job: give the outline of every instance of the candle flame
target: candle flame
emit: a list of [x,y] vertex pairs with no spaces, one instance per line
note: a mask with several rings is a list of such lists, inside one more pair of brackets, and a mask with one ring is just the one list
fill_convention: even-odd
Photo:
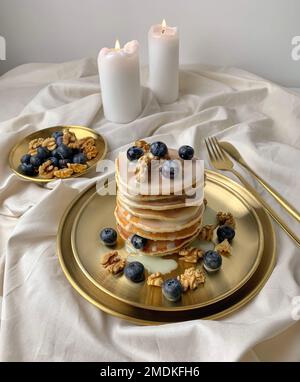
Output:
[[161,25],[162,28],[161,33],[164,34],[166,30],[166,25],[167,27],[166,21],[164,18]]
[[120,50],[120,43],[118,39],[117,39],[115,43],[115,50]]

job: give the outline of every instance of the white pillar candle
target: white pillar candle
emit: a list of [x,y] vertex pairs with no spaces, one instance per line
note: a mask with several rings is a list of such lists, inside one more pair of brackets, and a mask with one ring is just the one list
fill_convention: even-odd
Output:
[[151,26],[148,35],[149,61],[149,86],[160,103],[171,103],[177,100],[179,91],[179,44],[178,27],[168,27],[164,19],[162,24],[155,25]]
[[127,123],[133,121],[141,112],[141,93],[140,78],[139,55],[139,45],[137,41],[129,41],[122,49],[117,39],[115,49],[102,48],[98,57],[98,66],[104,114],[107,120],[119,123]]

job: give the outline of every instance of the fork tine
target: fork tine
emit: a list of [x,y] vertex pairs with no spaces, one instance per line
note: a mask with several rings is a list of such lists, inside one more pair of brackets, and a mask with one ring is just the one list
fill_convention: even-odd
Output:
[[211,137],[210,138],[209,136],[208,141],[210,144],[211,149],[214,154],[214,158],[215,160],[220,159],[220,155],[218,153],[216,149],[215,144],[213,141]]
[[216,139],[218,138],[215,138],[215,142],[217,146],[221,153],[221,155],[224,160],[229,159],[227,154],[224,150],[219,143],[220,142]]
[[218,141],[216,137],[212,137],[212,140],[214,144],[215,150],[217,151],[218,155],[221,159],[225,159],[224,153],[221,147],[220,146]]
[[213,154],[209,146],[208,140],[207,139],[203,140],[205,141],[205,143],[209,157],[211,162],[214,160]]

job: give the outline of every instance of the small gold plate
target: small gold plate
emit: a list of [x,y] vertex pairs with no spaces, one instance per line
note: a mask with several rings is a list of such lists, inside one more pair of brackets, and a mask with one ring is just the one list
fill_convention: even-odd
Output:
[[21,157],[28,152],[28,145],[31,140],[38,138],[44,138],[51,137],[52,133],[56,131],[61,131],[66,128],[75,133],[77,140],[89,136],[94,138],[96,147],[98,151],[98,155],[94,158],[87,162],[88,167],[83,173],[73,175],[69,178],[79,177],[86,173],[96,166],[97,162],[104,158],[106,154],[107,150],[107,144],[105,139],[99,134],[96,131],[86,127],[80,126],[76,126],[73,125],[69,126],[56,126],[37,131],[27,136],[21,141],[14,146],[11,150],[9,156],[9,164],[12,171],[18,176],[23,179],[34,182],[41,183],[45,183],[50,182],[58,178],[47,179],[36,176],[28,176],[21,173],[19,169]]
[[[96,195],[96,185],[90,187],[77,198],[66,212],[61,222],[58,237],[58,253],[62,267],[68,279],[78,292],[101,309],[109,313],[138,323],[149,324],[180,321],[201,318],[219,318],[234,311],[249,301],[261,289],[271,273],[275,262],[275,236],[269,217],[251,195],[242,187],[228,178],[211,171],[207,171],[206,195],[210,208],[215,211],[220,210],[226,211],[230,210],[237,219],[237,231],[232,256],[225,260],[219,275],[208,275],[206,283],[195,291],[187,292],[180,303],[169,303],[162,298],[160,288],[130,283],[122,276],[119,280],[107,273],[102,273],[99,257],[104,251],[99,241],[99,232],[102,226],[113,226],[114,220],[111,211],[114,201],[114,197]],[[90,206],[96,209],[86,230],[80,223],[87,212],[91,213]],[[78,251],[76,236],[82,229],[80,243],[85,234],[85,251]],[[72,240],[77,254],[72,251]],[[121,240],[118,244],[119,248],[123,245]],[[106,199],[105,203],[100,201]]]

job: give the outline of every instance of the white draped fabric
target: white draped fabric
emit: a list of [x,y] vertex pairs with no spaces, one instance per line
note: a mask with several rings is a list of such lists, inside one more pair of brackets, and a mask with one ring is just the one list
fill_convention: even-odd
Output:
[[[172,147],[188,144],[194,146],[209,169],[203,138],[211,135],[232,142],[256,171],[299,209],[300,170],[300,97],[295,92],[287,90],[254,75],[237,69],[196,66],[185,68],[180,75],[180,99],[175,104],[160,106],[146,86],[143,92],[143,112],[136,121],[122,126],[107,122],[103,115],[96,63],[92,58],[58,64],[28,64],[17,68],[0,77],[0,264],[0,360],[5,361],[175,361],[300,360],[299,342],[300,290],[300,249],[274,224],[278,246],[278,262],[270,279],[259,295],[241,310],[222,320],[210,321],[201,320],[161,326],[141,327],[105,314],[86,301],[73,289],[64,276],[55,253],[56,231],[63,212],[73,198],[99,175],[95,172],[86,177],[54,182],[45,187],[20,180],[8,169],[8,154],[12,145],[33,131],[61,124],[72,124],[89,126],[102,134],[107,139],[109,147],[108,157],[114,158],[118,151],[138,138],[148,137],[150,141],[162,140]],[[299,235],[299,226],[247,175],[249,180]],[[146,70],[143,74],[143,83],[146,84]]]

